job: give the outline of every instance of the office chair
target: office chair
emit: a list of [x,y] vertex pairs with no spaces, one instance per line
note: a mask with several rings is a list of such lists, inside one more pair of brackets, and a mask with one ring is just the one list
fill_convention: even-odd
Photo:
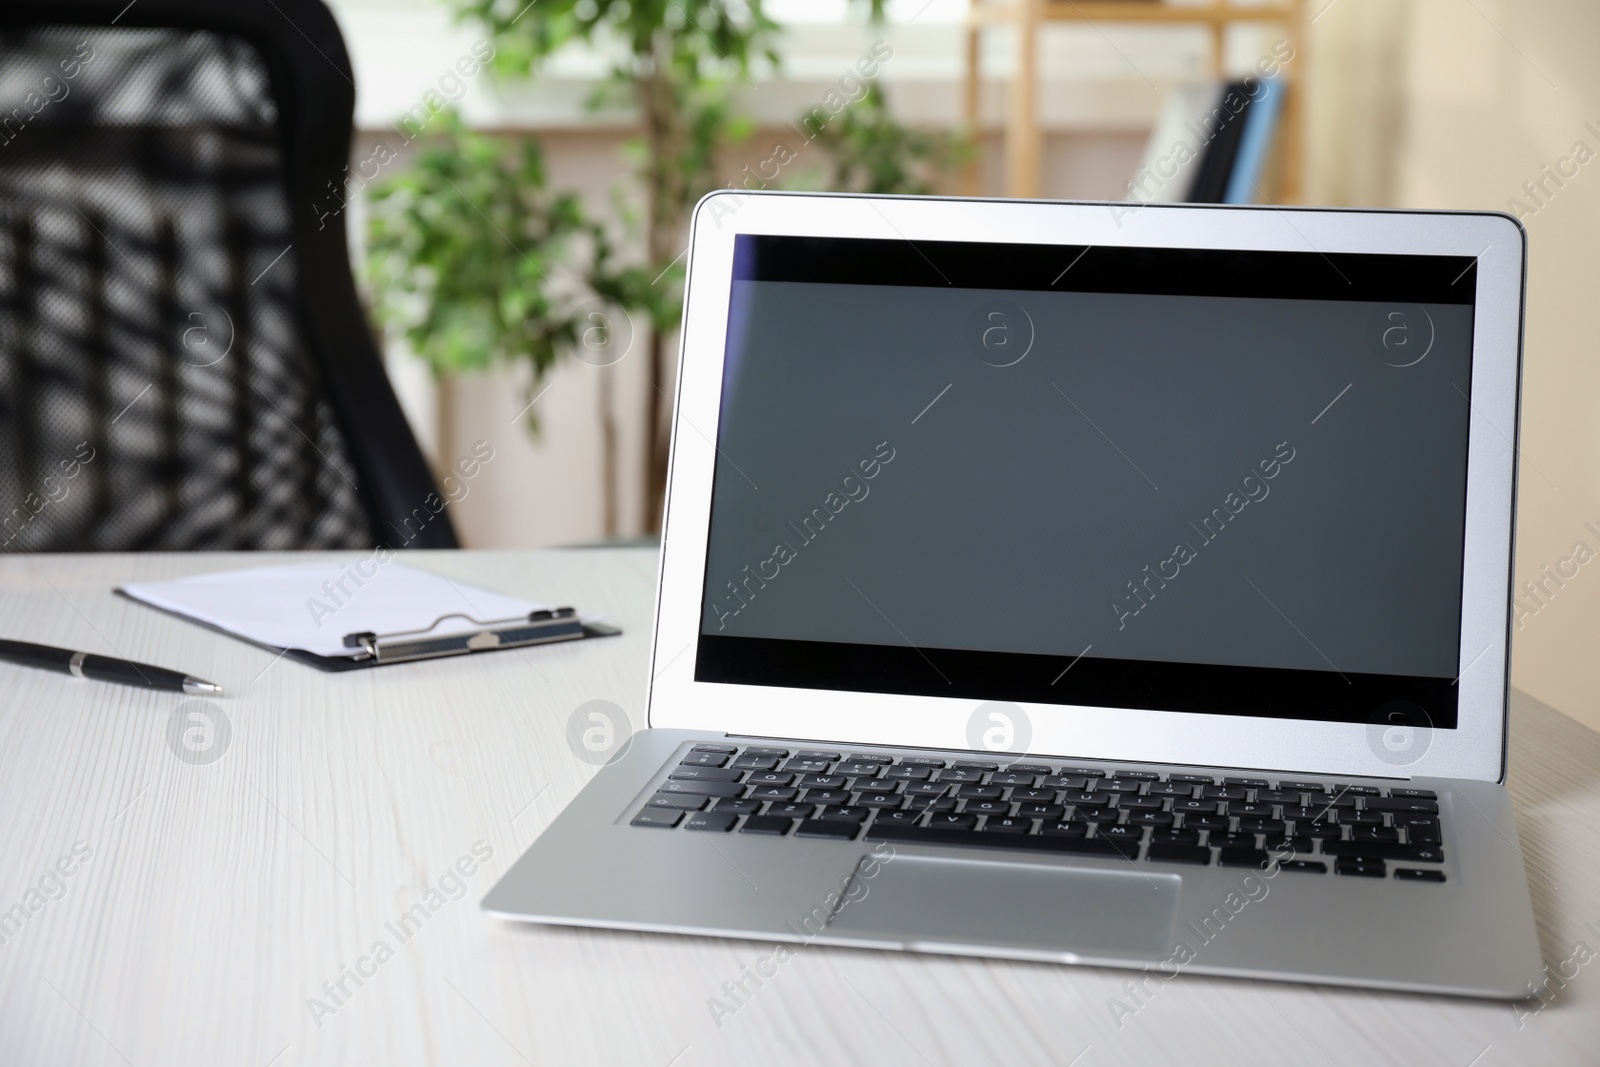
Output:
[[327,204],[341,202],[354,108],[352,68],[333,17],[319,0],[8,0],[0,10],[0,552],[457,547],[452,525],[382,367],[353,285],[342,213],[331,218]]

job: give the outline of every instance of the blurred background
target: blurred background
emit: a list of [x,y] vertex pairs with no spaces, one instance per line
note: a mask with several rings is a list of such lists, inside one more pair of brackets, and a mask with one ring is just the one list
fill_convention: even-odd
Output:
[[[441,474],[485,440],[495,453],[451,511],[463,545],[478,548],[530,547],[647,537],[657,528],[687,211],[703,192],[728,185],[918,193],[939,191],[1060,198],[1199,200],[1512,211],[1529,230],[1531,246],[1518,551],[1519,592],[1582,541],[1600,549],[1600,476],[1593,302],[1600,169],[1587,166],[1600,144],[1599,10],[1571,0],[1296,0],[1215,6],[1136,0],[1041,2],[770,0],[763,4],[453,0],[329,0],[351,51],[359,97],[351,178],[322,211],[343,216],[394,388],[428,460]],[[1524,602],[1515,681],[1538,697],[1592,718],[1600,671],[1587,651],[1600,622],[1600,579],[1581,574]],[[1192,137],[1232,84],[1252,99],[1231,133]],[[1198,158],[1165,162],[1182,140]]]

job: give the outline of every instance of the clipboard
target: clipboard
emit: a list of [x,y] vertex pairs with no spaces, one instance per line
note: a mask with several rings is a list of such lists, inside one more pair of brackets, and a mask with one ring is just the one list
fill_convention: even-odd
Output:
[[[285,655],[312,666],[331,672],[589,638],[620,635],[621,630],[606,623],[582,621],[573,607],[532,611],[528,616],[484,621],[459,612],[438,617],[431,626],[417,630],[380,634],[371,631],[345,634],[344,647],[362,649],[360,656],[332,657],[290,648]],[[429,637],[440,624],[457,618],[480,628],[471,632]]]
[[621,630],[600,619],[583,617],[573,607],[553,607],[471,585],[394,561],[377,568],[335,560],[276,565],[204,574],[163,582],[129,583],[117,589],[118,594],[320,670],[338,672],[506,649],[618,635]]

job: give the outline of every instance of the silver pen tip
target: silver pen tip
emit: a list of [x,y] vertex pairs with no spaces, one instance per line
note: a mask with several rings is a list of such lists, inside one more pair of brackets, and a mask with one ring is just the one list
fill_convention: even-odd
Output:
[[222,691],[221,687],[213,683],[193,678],[186,677],[183,683],[183,689],[186,694],[195,695],[221,695]]

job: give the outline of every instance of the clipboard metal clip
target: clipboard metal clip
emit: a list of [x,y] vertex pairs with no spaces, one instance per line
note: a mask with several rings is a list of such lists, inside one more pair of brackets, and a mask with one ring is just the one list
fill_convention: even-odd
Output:
[[[379,664],[434,658],[507,648],[579,639],[590,635],[573,607],[534,611],[527,616],[485,621],[460,613],[444,614],[424,629],[383,634],[363,632],[347,634],[343,639],[344,647],[361,649],[373,662]],[[453,619],[462,620],[477,628],[468,632],[429,637],[442,623]]]

